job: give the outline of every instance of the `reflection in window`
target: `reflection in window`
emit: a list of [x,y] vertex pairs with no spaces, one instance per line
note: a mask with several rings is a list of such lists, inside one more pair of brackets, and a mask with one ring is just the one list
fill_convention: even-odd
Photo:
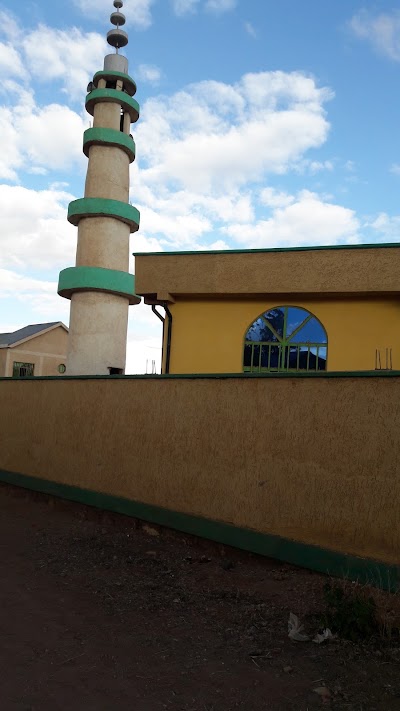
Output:
[[285,306],[272,309],[258,317],[250,326],[245,336],[244,357],[243,366],[244,372],[283,372],[310,371],[314,372],[326,370],[327,356],[327,335],[325,329],[317,318],[303,308]]

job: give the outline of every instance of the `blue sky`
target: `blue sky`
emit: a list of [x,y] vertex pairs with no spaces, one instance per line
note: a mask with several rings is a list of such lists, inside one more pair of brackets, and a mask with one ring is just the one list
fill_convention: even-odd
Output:
[[[134,129],[138,157],[131,172],[131,202],[141,210],[141,230],[131,240],[131,251],[242,248],[398,241],[400,224],[400,147],[399,142],[400,10],[384,0],[366,4],[350,0],[188,0],[127,0],[124,7],[131,42],[126,49],[132,76],[137,80],[141,117]],[[0,233],[0,331],[12,330],[28,323],[61,319],[68,324],[69,303],[56,295],[57,272],[75,262],[76,230],[65,221],[68,201],[83,195],[86,161],[81,150],[83,131],[91,121],[84,109],[85,87],[110,49],[105,42],[112,0],[67,0],[60,2],[22,0],[11,9],[0,2],[0,202],[2,226]],[[143,372],[147,360],[160,357],[160,325],[148,307],[131,307],[127,372]]]

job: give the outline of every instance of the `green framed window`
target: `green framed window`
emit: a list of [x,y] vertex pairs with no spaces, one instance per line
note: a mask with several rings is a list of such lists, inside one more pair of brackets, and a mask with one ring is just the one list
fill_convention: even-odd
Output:
[[243,367],[243,372],[277,372],[322,371],[326,370],[328,341],[326,332],[320,321],[312,314],[303,308],[288,306],[281,306],[272,309],[259,316],[248,329],[245,336]]
[[34,364],[32,363],[17,362],[13,362],[13,377],[26,377],[34,375]]

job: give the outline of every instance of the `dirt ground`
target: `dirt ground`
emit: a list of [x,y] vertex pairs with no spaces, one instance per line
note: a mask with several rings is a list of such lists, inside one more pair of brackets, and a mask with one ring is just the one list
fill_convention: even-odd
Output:
[[[0,597],[0,711],[226,711],[240,708],[249,711],[303,711],[321,708],[360,711],[400,709],[400,644],[377,641],[362,645],[341,641],[327,643],[293,642],[288,639],[287,624],[290,611],[298,615],[312,634],[317,630],[322,601],[323,576],[118,516],[6,486],[0,486],[0,548],[1,574]],[[322,696],[313,689],[329,689]]]

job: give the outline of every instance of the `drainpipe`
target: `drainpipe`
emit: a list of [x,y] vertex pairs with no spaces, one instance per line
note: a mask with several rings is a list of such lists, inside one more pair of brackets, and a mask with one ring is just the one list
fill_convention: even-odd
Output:
[[167,343],[165,373],[167,374],[169,373],[170,365],[171,337],[172,335],[172,326],[173,318],[168,306],[167,301],[163,302],[163,306],[167,315],[168,320]]
[[[157,311],[156,306],[154,303],[151,307],[153,313],[160,319],[163,324],[162,346],[162,361],[160,362],[163,362],[164,347],[164,338],[165,322],[165,318]],[[162,366],[161,368],[161,374],[162,372]]]

